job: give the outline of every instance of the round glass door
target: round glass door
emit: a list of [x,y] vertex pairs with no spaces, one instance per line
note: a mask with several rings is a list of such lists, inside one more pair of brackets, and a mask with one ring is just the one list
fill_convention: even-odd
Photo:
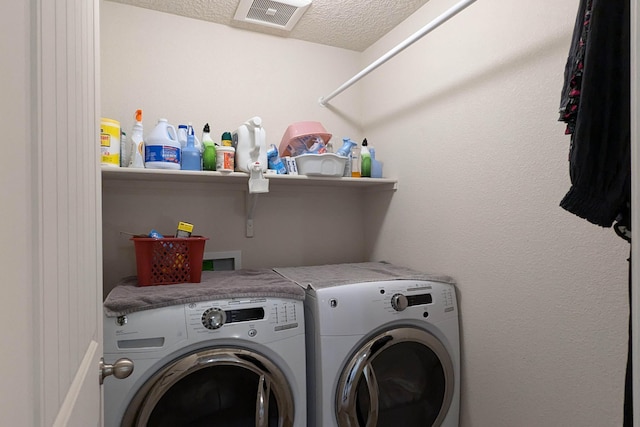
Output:
[[294,405],[289,386],[283,373],[268,359],[257,353],[242,349],[221,348],[197,352],[172,363],[157,373],[141,388],[132,401],[124,417],[122,426],[173,427],[177,426],[192,427],[217,425],[229,427],[293,427]]
[[449,355],[442,343],[433,336],[425,331],[414,328],[399,328],[379,334],[370,340],[356,352],[342,373],[337,390],[336,413],[339,427],[417,427],[440,426],[448,411],[453,397],[454,377],[453,364]]

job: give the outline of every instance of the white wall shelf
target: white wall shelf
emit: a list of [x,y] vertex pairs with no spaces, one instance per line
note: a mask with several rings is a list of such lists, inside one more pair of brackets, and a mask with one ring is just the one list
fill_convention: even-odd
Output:
[[[236,187],[244,187],[247,191],[246,214],[246,237],[254,237],[254,214],[258,193],[249,194],[248,190],[249,174],[242,172],[192,171],[152,169],[122,168],[102,166],[102,182],[108,181],[192,183],[214,183],[220,185],[232,185]],[[286,188],[290,190],[294,187],[301,190],[311,187],[327,187],[332,189],[339,188],[361,189],[365,191],[397,191],[397,179],[384,178],[321,177],[298,175],[265,175],[269,180],[269,189]],[[264,197],[268,197],[268,193],[261,193]]]
[[[246,173],[238,172],[227,173],[212,171],[194,171],[147,169],[121,168],[102,166],[102,180],[112,180],[170,182],[190,182],[226,184],[247,184],[250,176]],[[397,190],[398,179],[380,178],[320,177],[299,175],[295,176],[283,175],[264,175],[269,179],[271,188],[276,188],[282,186],[299,186],[303,187],[314,186],[360,188],[370,190]]]

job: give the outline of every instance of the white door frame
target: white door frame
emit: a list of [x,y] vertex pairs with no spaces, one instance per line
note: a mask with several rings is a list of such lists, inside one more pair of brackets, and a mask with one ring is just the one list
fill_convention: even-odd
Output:
[[634,420],[634,427],[640,427],[640,341],[639,337],[640,327],[640,266],[637,258],[640,253],[640,148],[639,144],[640,138],[640,121],[638,116],[640,112],[640,74],[638,57],[640,57],[640,8],[637,1],[631,1],[631,11],[630,15],[631,21],[631,155],[632,195],[632,233],[631,252],[636,259],[632,264],[632,301],[631,305],[633,338],[632,344],[633,382],[634,398],[633,402]]

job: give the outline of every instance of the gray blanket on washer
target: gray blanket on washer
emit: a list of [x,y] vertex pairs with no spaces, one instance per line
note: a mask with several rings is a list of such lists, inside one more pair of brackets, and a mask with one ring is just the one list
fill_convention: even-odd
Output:
[[109,317],[113,317],[128,314],[133,312],[187,303],[217,299],[272,297],[304,300],[304,290],[289,280],[276,273],[271,269],[251,269],[230,271],[206,271],[202,273],[201,283],[185,283],[169,285],[147,286],[138,287],[136,276],[125,278],[111,291],[104,302],[104,312]]
[[392,280],[427,280],[455,284],[454,280],[448,276],[421,272],[384,262],[366,262],[362,263],[352,263],[297,267],[278,267],[273,270],[305,289],[309,287],[316,289],[353,283]]

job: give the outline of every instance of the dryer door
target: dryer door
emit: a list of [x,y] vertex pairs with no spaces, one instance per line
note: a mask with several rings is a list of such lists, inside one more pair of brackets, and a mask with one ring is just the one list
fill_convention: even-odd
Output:
[[405,327],[391,330],[378,334],[361,347],[352,357],[341,374],[336,395],[336,414],[339,427],[420,427],[441,425],[448,412],[454,393],[454,368],[452,360],[442,343],[426,331],[414,328]]
[[134,397],[123,418],[123,426],[173,427],[178,426],[204,426],[217,425],[231,427],[292,427],[294,417],[294,402],[290,387],[284,374],[272,361],[258,353],[244,349],[230,348],[216,348],[200,351],[183,357],[171,363],[151,377]]

